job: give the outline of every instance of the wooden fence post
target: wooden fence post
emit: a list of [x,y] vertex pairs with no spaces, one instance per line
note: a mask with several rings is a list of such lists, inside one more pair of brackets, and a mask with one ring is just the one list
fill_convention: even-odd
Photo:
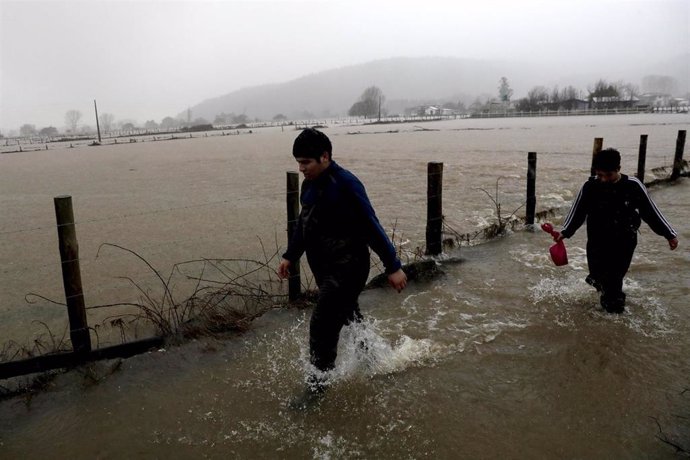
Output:
[[528,152],[527,188],[526,195],[526,217],[525,221],[527,225],[533,225],[535,220],[536,202],[536,176],[537,154],[536,152]]
[[442,207],[442,187],[443,163],[437,162],[429,162],[427,177],[428,181],[427,194],[427,214],[426,237],[426,255],[439,255],[442,251],[442,226],[443,222]]
[[[290,241],[297,225],[300,210],[299,193],[299,176],[297,172],[287,172],[287,192],[286,196],[287,208],[287,226],[288,242]],[[301,292],[300,262],[298,261],[291,265],[290,276],[288,281],[289,301],[294,301],[300,298]]]
[[91,352],[90,334],[88,327],[80,271],[78,245],[71,196],[58,196],[54,198],[62,271],[70,328],[70,336],[74,352],[81,354]]
[[644,134],[640,136],[639,152],[638,157],[637,173],[636,176],[643,184],[644,182],[645,169],[646,159],[646,155],[647,143],[648,135]]
[[682,167],[684,148],[686,137],[686,130],[679,130],[678,132],[673,168],[671,176],[671,180],[677,180],[680,174]]
[[97,125],[98,141],[99,145],[102,142],[101,137],[100,126],[99,119],[98,115],[97,108],[96,100],[94,98],[94,102],[95,116]]
[[594,164],[594,157],[602,150],[603,146],[603,138],[595,138],[594,140],[592,158],[591,176],[595,175],[593,164]]

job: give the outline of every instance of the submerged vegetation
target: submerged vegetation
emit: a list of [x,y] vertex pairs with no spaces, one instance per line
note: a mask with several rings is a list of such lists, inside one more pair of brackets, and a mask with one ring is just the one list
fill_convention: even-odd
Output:
[[[495,183],[495,190],[493,195],[483,188],[477,189],[489,197],[494,207],[494,221],[475,232],[462,234],[453,228],[446,217],[447,216],[443,216],[443,233],[449,236],[444,239],[443,244],[445,248],[450,249],[456,246],[469,245],[478,239],[485,240],[489,240],[506,235],[508,230],[513,230],[520,225],[524,224],[524,219],[517,217],[516,214],[526,204],[522,203],[507,216],[504,215],[500,198],[500,193],[499,184],[503,176],[499,176]],[[547,214],[555,212],[553,210],[542,212],[542,217]]]
[[[115,331],[123,344],[137,338],[142,328],[152,330],[170,344],[180,344],[187,340],[199,337],[246,331],[253,320],[273,308],[286,306],[288,295],[282,294],[278,277],[273,267],[278,249],[269,255],[264,249],[264,261],[244,259],[202,259],[185,261],[174,265],[166,275],[135,251],[112,243],[105,243],[100,246],[97,256],[108,247],[127,252],[148,268],[156,280],[152,286],[127,276],[117,277],[134,287],[139,297],[135,300],[87,307],[87,309],[113,309],[113,314],[106,317],[101,323],[89,328],[96,340],[96,347],[100,345],[99,333]],[[45,332],[35,338],[30,345],[25,346],[13,341],[5,343],[0,350],[0,363],[73,351],[66,330],[59,334],[52,331],[45,323],[37,322],[45,328]],[[60,371],[43,371],[30,378],[17,379],[6,386],[0,385],[0,397],[10,397],[20,394],[30,399],[32,394],[45,388]],[[82,368],[86,378],[94,384],[98,380],[90,370],[94,363],[88,363]],[[34,297],[59,305],[65,304],[37,294],[28,294],[27,299]],[[308,303],[310,291],[304,296]]]
[[[94,306],[89,308],[134,307],[129,311],[116,313],[106,319],[108,325],[120,328],[125,339],[125,327],[143,322],[153,325],[159,334],[173,341],[208,334],[230,331],[243,331],[247,329],[251,321],[270,309],[285,303],[285,295],[280,293],[279,280],[273,266],[278,250],[269,255],[264,251],[264,260],[234,259],[198,259],[175,264],[165,276],[135,251],[113,244],[105,243],[100,248],[111,247],[130,253],[149,268],[157,280],[157,288],[152,290],[131,278],[121,276],[140,293],[137,301]],[[176,292],[176,286],[180,284],[192,290],[190,294]]]

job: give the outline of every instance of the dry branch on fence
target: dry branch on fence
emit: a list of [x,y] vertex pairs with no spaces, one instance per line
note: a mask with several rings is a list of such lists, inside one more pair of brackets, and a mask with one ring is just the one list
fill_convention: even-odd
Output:
[[[155,276],[156,282],[154,286],[145,285],[140,281],[128,276],[117,277],[134,287],[138,296],[138,300],[95,305],[86,309],[121,308],[90,329],[96,333],[97,344],[99,329],[108,328],[118,330],[122,343],[127,342],[127,336],[142,323],[153,325],[160,335],[173,340],[229,331],[245,331],[253,320],[270,309],[286,303],[286,295],[281,293],[280,281],[273,266],[278,252],[278,245],[272,254],[261,243],[264,261],[245,259],[197,259],[175,264],[166,276],[135,251],[112,243],[103,243],[99,248],[96,258],[104,247],[111,247],[131,254],[147,267]],[[69,350],[66,331],[60,336],[53,333],[45,323],[35,321],[44,327],[47,332],[36,337],[30,346],[22,346],[12,341],[3,344],[0,350],[0,362],[4,362]],[[39,299],[61,306],[66,304],[35,293],[30,293],[25,296],[27,303],[34,303]],[[182,293],[175,292],[175,285],[179,280],[192,285],[190,289]]]
[[28,345],[23,345],[13,340],[3,343],[0,349],[0,363],[5,363],[39,356],[52,355],[70,351],[71,346],[67,339],[67,329],[59,336],[53,333],[47,324],[41,321],[35,320],[31,322],[42,326],[46,331],[38,335]]
[[451,236],[443,240],[444,247],[453,248],[457,242],[457,246],[462,246],[463,243],[469,245],[480,235],[485,231],[483,229],[479,230],[472,233],[468,233],[462,234],[456,230],[449,224],[446,216],[443,216],[443,233]]
[[[123,339],[125,326],[143,321],[154,325],[160,334],[169,338],[180,337],[190,337],[233,330],[246,330],[254,319],[284,301],[285,295],[280,293],[278,276],[272,266],[278,253],[278,248],[270,255],[262,244],[264,261],[238,258],[232,259],[196,259],[175,264],[165,277],[143,257],[134,251],[112,243],[104,243],[100,247],[108,246],[128,252],[144,263],[156,276],[158,288],[157,294],[130,277],[121,277],[134,287],[139,294],[139,301],[92,306],[88,308],[135,307],[135,311],[115,314],[106,318],[105,322],[120,329]],[[178,296],[174,291],[174,283],[179,277],[194,284],[189,295]]]
[[496,181],[495,188],[495,193],[493,197],[489,192],[482,188],[478,188],[490,198],[494,205],[496,210],[497,221],[496,225],[489,226],[484,232],[486,238],[492,238],[504,234],[508,223],[509,222],[514,220],[516,212],[525,205],[524,203],[517,207],[508,217],[504,218],[501,212],[501,202],[499,196],[499,183],[503,176],[499,176]]
[[[418,246],[413,249],[408,247],[411,241],[405,237],[403,233],[397,230],[398,223],[397,218],[393,224],[390,235],[390,239],[392,243],[398,258],[403,264],[413,263],[421,260],[425,258],[424,253],[424,249]],[[373,271],[383,273],[385,269],[382,262],[377,258],[373,262]]]
[[456,244],[461,247],[464,244],[469,245],[480,236],[485,240],[489,240],[505,234],[506,230],[514,230],[517,225],[524,221],[516,216],[516,213],[526,204],[524,203],[519,206],[506,217],[502,214],[502,206],[499,193],[499,183],[503,176],[499,176],[496,181],[494,195],[482,188],[477,188],[487,195],[494,205],[496,212],[496,222],[474,232],[466,233],[462,234],[453,228],[446,216],[443,216],[443,233],[451,236],[443,241],[444,246],[452,248]]

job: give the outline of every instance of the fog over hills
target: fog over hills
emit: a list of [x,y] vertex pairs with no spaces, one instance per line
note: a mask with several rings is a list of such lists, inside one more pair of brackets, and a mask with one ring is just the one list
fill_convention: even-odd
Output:
[[[278,113],[294,119],[345,115],[367,86],[377,85],[386,96],[385,109],[390,113],[401,113],[404,108],[426,103],[453,102],[463,101],[467,106],[477,98],[496,97],[500,78],[506,76],[514,92],[513,99],[524,97],[533,86],[560,87],[571,85],[583,92],[597,80],[603,78],[611,82],[621,80],[640,86],[643,75],[670,75],[678,80],[681,94],[685,94],[688,90],[690,56],[686,55],[660,63],[642,59],[639,65],[612,65],[605,68],[589,68],[573,65],[578,71],[567,71],[567,66],[500,61],[489,61],[444,57],[392,58],[324,71],[282,83],[243,88],[215,98],[209,99],[191,107],[193,119],[201,117],[211,121],[220,113],[246,114],[250,119],[256,118],[270,120]],[[178,116],[185,118],[187,113],[183,112]]]

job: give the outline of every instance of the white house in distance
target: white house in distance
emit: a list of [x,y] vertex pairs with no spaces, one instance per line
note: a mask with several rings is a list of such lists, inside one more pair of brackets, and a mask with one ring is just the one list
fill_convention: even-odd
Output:
[[426,116],[430,116],[439,115],[439,113],[440,109],[438,107],[434,106],[425,106],[427,107],[423,107],[423,114]]
[[652,110],[655,110],[671,108],[680,108],[687,112],[689,104],[689,99],[672,97],[670,94],[658,93],[646,93],[639,96],[639,105],[645,106]]
[[405,115],[410,116],[450,116],[457,115],[457,113],[454,109],[440,107],[431,105],[424,105],[407,108],[405,110]]

